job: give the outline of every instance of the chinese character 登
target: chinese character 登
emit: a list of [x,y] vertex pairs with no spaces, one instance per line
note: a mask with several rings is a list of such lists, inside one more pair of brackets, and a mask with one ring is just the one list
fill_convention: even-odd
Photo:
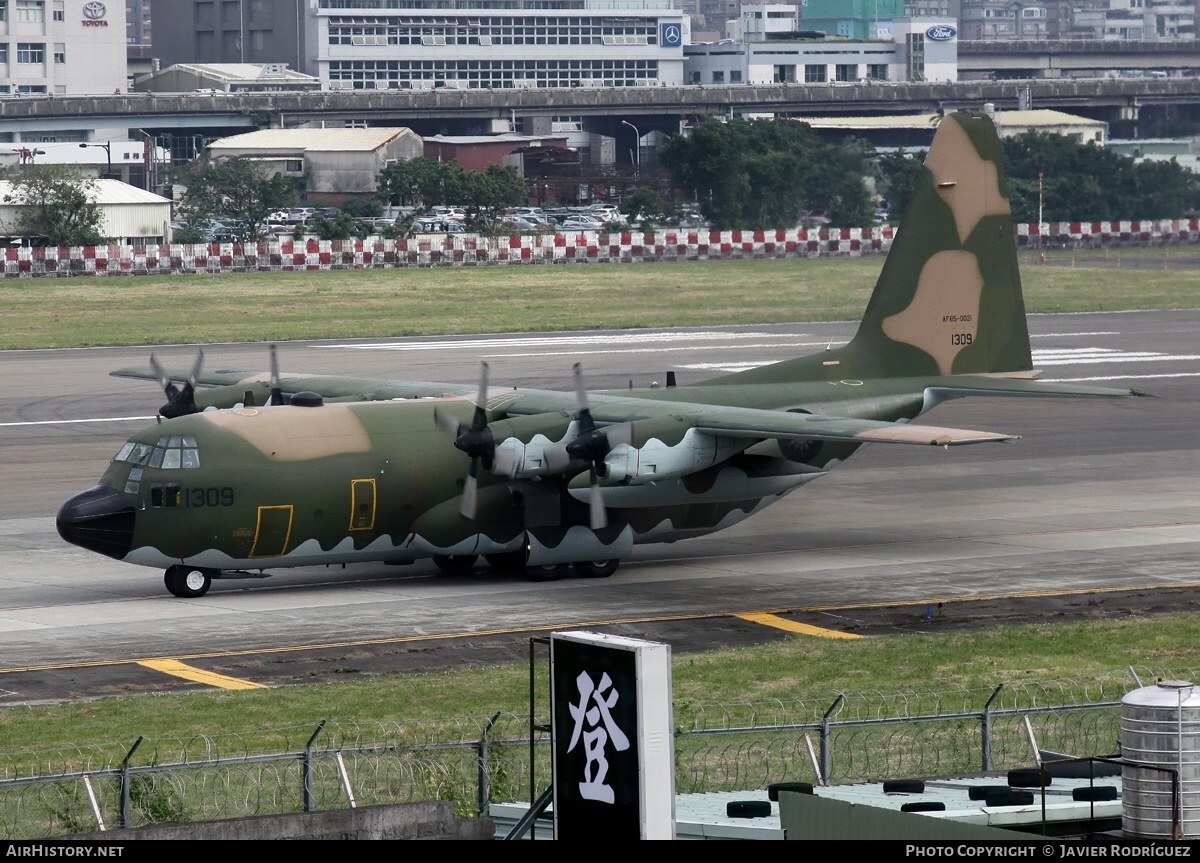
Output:
[[615,797],[613,789],[605,783],[608,765],[605,755],[606,744],[611,740],[614,749],[619,752],[629,748],[630,742],[614,721],[610,712],[618,700],[619,694],[613,687],[608,673],[602,673],[599,685],[595,686],[587,671],[578,674],[576,682],[580,697],[578,705],[568,705],[575,725],[567,751],[572,752],[582,736],[586,761],[583,781],[578,784],[582,798],[613,804]]

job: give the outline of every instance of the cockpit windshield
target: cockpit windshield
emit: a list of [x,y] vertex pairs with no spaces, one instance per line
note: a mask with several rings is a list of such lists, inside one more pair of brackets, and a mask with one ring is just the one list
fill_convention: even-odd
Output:
[[198,468],[200,464],[197,441],[192,436],[163,436],[154,445],[137,442],[126,442],[114,458],[113,462],[124,462],[135,466],[168,469],[181,469]]

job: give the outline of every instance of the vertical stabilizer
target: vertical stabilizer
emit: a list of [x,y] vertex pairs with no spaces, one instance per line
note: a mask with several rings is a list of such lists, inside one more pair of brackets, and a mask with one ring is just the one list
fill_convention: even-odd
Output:
[[942,119],[916,184],[910,206],[903,218],[856,336],[842,352],[844,366],[863,378],[1026,371],[1032,366],[1001,144],[991,117],[981,113],[954,113]]

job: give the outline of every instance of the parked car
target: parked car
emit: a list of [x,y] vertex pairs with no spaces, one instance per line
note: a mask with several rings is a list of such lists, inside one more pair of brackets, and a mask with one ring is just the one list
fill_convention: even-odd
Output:
[[592,216],[582,215],[574,215],[568,217],[562,221],[560,227],[564,229],[585,230],[598,230],[602,229],[605,223],[601,220]]
[[465,223],[458,220],[437,217],[433,218],[423,217],[415,221],[416,231],[426,233],[457,233],[465,231]]
[[497,225],[501,230],[522,231],[535,231],[542,225],[521,217],[513,216],[505,218]]
[[622,219],[622,215],[617,207],[611,204],[592,204],[587,209],[587,213],[603,221],[618,221]]

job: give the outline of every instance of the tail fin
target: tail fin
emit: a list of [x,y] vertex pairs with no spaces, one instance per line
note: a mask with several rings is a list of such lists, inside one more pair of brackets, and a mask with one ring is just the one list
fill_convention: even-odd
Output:
[[844,366],[852,367],[857,375],[871,377],[1028,371],[1033,367],[1014,240],[1002,148],[992,118],[982,113],[954,113],[942,119],[916,184],[910,207],[903,218],[858,331],[845,350]]
[[952,113],[942,120],[916,183],[910,206],[900,225],[856,335],[846,347],[709,380],[702,384],[752,383],[811,379],[814,374],[845,378],[881,378],[1030,371],[1032,364],[1001,146],[993,121],[983,113]]

